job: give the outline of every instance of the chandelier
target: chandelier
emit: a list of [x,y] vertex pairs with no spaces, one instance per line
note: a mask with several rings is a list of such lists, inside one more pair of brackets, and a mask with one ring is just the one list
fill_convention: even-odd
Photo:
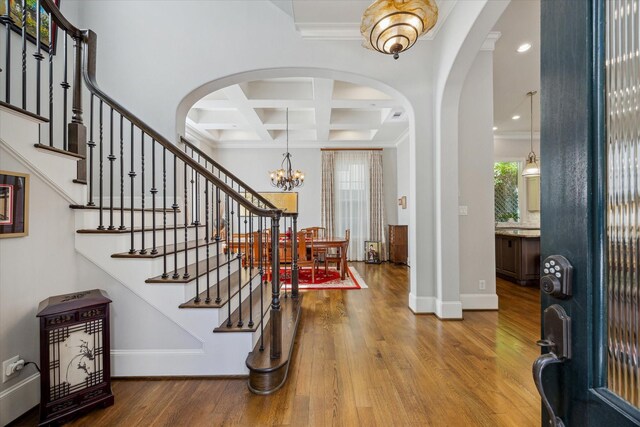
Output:
[[289,120],[288,107],[286,110],[286,153],[284,154],[284,158],[279,169],[270,172],[271,185],[285,191],[290,191],[296,187],[301,187],[304,183],[304,173],[299,170],[292,171],[291,157],[292,157],[289,151]]
[[364,40],[363,45],[367,48],[386,54],[392,54],[394,59],[398,59],[400,53],[410,49],[420,36],[433,28],[437,22],[438,10],[434,0],[377,0],[364,11],[360,30]]
[[531,91],[526,94],[530,97],[530,116],[531,120],[530,127],[530,151],[527,157],[526,167],[523,169],[522,176],[527,177],[533,177],[540,176],[540,168],[537,161],[537,157],[534,151],[533,146],[533,96],[538,92],[534,91]]

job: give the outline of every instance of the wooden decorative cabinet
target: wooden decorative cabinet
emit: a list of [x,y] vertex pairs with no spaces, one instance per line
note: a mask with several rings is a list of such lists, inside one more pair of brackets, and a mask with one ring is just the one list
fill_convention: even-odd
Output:
[[396,263],[407,264],[408,254],[408,225],[389,225],[389,261]]
[[38,314],[40,325],[41,397],[40,408],[40,425],[57,425],[95,407],[105,407],[113,404],[114,397],[111,391],[110,359],[109,310],[110,299],[104,291],[96,289],[51,297],[40,303]]

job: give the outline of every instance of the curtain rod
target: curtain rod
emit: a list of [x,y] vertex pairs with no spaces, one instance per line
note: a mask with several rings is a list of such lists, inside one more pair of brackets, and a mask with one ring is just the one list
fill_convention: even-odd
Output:
[[383,151],[383,148],[321,148],[321,151]]

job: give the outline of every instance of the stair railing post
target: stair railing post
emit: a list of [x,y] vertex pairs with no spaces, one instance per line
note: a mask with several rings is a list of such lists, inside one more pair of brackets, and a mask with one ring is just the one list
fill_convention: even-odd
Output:
[[[87,135],[86,127],[83,123],[82,92],[82,38],[79,36],[73,36],[75,53],[74,68],[72,86],[72,111],[73,115],[71,121],[67,126],[68,144],[69,151],[86,157]],[[86,182],[87,178],[87,163],[86,158],[77,161],[77,180]]]
[[272,298],[270,318],[271,330],[271,342],[270,355],[272,359],[276,359],[281,356],[282,346],[282,317],[280,301],[279,254],[279,241],[280,213],[271,218],[271,227],[272,271]]
[[297,220],[298,216],[296,213],[293,217],[292,244],[292,251],[291,284],[291,297],[296,299],[299,295],[299,282],[298,259],[298,241]]

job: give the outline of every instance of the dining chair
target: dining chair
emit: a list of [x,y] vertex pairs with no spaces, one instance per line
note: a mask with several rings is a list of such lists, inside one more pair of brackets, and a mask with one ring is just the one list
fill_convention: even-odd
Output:
[[316,273],[319,267],[319,262],[317,258],[313,256],[313,234],[308,232],[300,231],[298,234],[298,258],[297,263],[298,267],[311,266],[312,268],[312,282],[310,283],[315,283],[315,279]]
[[[338,251],[337,253],[326,253],[324,258],[325,266],[325,274],[328,270],[329,262],[335,262],[337,270],[340,271],[341,257],[342,254]],[[350,228],[345,231],[345,238],[347,242],[344,250],[348,253],[348,250],[350,242]]]

